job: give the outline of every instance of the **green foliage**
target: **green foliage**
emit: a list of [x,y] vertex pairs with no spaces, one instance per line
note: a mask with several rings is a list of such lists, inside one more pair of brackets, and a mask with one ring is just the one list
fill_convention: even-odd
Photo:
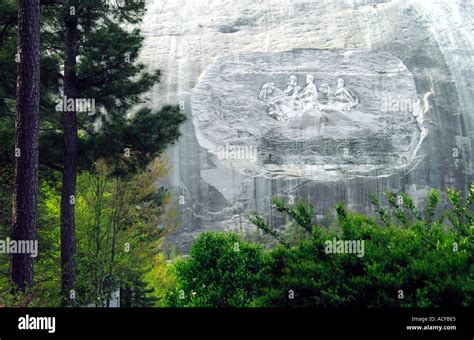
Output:
[[[63,78],[61,68],[64,63],[64,19],[67,11],[74,6],[79,25],[79,43],[77,77],[80,98],[95,99],[96,113],[78,112],[78,163],[80,174],[78,181],[77,226],[78,248],[77,266],[78,274],[78,304],[101,303],[109,297],[111,290],[119,285],[126,287],[134,297],[123,302],[131,306],[155,303],[143,277],[151,268],[150,260],[157,251],[156,240],[162,236],[163,228],[156,228],[169,200],[166,190],[156,188],[150,178],[148,165],[179,137],[179,128],[185,117],[178,107],[167,105],[158,110],[150,110],[146,94],[160,81],[160,70],[149,70],[137,60],[144,40],[138,27],[145,12],[146,1],[112,1],[66,0],[64,4],[42,5],[41,23],[40,176],[41,185],[38,206],[38,236],[41,253],[35,261],[35,292],[30,305],[57,306],[60,282],[59,205],[61,175],[64,150],[61,119],[63,113],[57,107],[57,100],[62,96]],[[17,0],[1,0],[0,5],[0,141],[0,239],[11,236],[10,224],[15,132],[17,27]],[[11,286],[8,276],[8,255],[0,254],[0,296],[7,296]],[[95,166],[98,159],[104,160],[108,167],[107,175],[98,173]],[[132,251],[126,255],[119,251],[125,242],[130,242]],[[130,149],[129,157],[124,155],[126,149]],[[142,299],[150,296],[149,303]]]
[[266,260],[262,246],[245,242],[237,235],[232,233],[217,233],[207,232],[200,235],[194,242],[191,248],[189,258],[177,261],[174,268],[176,279],[176,288],[169,292],[167,299],[168,305],[182,307],[243,307],[251,305],[254,299],[261,294],[261,282],[265,277],[264,272]]
[[[412,199],[404,193],[385,192],[389,208],[382,208],[376,195],[370,195],[378,218],[348,211],[343,203],[336,204],[337,227],[329,229],[311,224],[314,217],[314,209],[306,203],[298,202],[293,206],[279,199],[273,201],[277,209],[290,217],[289,230],[304,232],[304,236],[290,240],[283,230],[277,230],[268,225],[261,216],[253,215],[250,219],[259,229],[277,239],[281,244],[265,252],[256,245],[248,244],[243,245],[236,235],[204,233],[192,245],[190,258],[177,262],[174,267],[176,285],[168,294],[167,304],[174,306],[275,306],[324,307],[352,306],[369,307],[415,307],[474,306],[474,228],[472,224],[473,213],[470,208],[474,199],[474,184],[464,201],[460,192],[448,190],[447,195],[452,208],[438,214],[442,195],[435,189],[428,194],[423,216],[415,206]],[[333,252],[331,246],[336,240],[349,241],[363,241],[363,252]],[[233,252],[234,243],[239,242],[241,250],[247,247],[256,247],[255,259],[242,260],[242,253]],[[300,229],[294,228],[295,222]]]
[[[469,207],[473,199],[473,185],[464,204],[459,193],[448,189],[448,196],[454,208],[444,213],[452,223],[452,227],[433,220],[440,201],[440,193],[433,189],[428,196],[424,217],[417,211],[408,195],[401,194],[406,211],[397,201],[393,193],[385,192],[390,209],[383,209],[374,194],[370,196],[380,219],[385,227],[381,227],[376,220],[361,214],[349,212],[341,202],[336,208],[339,226],[336,232],[314,227],[311,237],[303,240],[293,247],[283,244],[270,252],[272,259],[271,264],[270,285],[264,288],[264,294],[257,299],[257,304],[263,306],[316,306],[320,307],[337,306],[398,306],[409,307],[474,306],[474,290],[473,241],[472,212]],[[327,253],[324,247],[335,238],[342,240],[363,240],[365,248],[363,257],[348,253]],[[307,228],[308,216],[300,217],[294,215],[299,213],[306,214],[310,209],[292,209],[287,207],[282,210],[298,221],[303,221],[301,227]],[[274,232],[269,225],[254,224],[265,232]],[[393,222],[392,215],[401,222],[404,229]],[[260,222],[262,217],[256,217],[251,222]],[[399,291],[403,291],[403,299],[399,299]]]
[[[78,112],[79,170],[93,171],[96,159],[105,159],[107,163],[120,165],[114,169],[116,175],[125,176],[140,172],[169,145],[179,137],[179,128],[185,117],[178,107],[167,105],[159,110],[151,110],[147,105],[147,93],[160,81],[160,70],[148,70],[143,63],[137,62],[143,39],[138,26],[145,11],[145,1],[110,1],[68,0],[65,5],[42,5],[41,30],[41,51],[40,150],[41,178],[59,180],[60,176],[51,174],[51,169],[61,171],[64,151],[62,137],[61,111],[56,102],[62,96],[63,76],[60,71],[64,61],[64,17],[70,6],[74,6],[79,25],[79,44],[77,72],[79,98],[95,99],[96,113]],[[0,3],[0,135],[2,142],[0,146],[0,168],[13,165],[14,118],[16,85],[17,1],[7,0]],[[124,157],[124,149],[131,150],[130,157]]]
[[137,308],[140,307],[154,307],[157,303],[157,299],[154,293],[154,288],[148,286],[147,282],[143,279],[143,275],[138,272],[134,272],[132,275],[128,275],[125,282],[122,282],[120,289],[120,307],[124,308],[133,307]]
[[397,198],[397,196],[393,193],[387,190],[384,193],[386,197],[388,202],[393,209],[394,213],[394,215],[404,226],[408,226],[409,222],[409,220],[402,208],[398,203]]
[[474,182],[470,186],[468,194],[466,200],[463,200],[461,192],[456,191],[452,189],[448,189],[447,194],[449,200],[453,208],[453,210],[445,212],[443,216],[447,217],[453,226],[463,235],[467,237],[472,235],[472,230],[474,222],[474,213],[471,209],[474,201]]
[[289,206],[286,202],[278,198],[273,199],[273,203],[276,207],[279,212],[284,212],[294,219],[298,224],[300,226],[306,231],[312,233],[311,223],[314,216],[314,210],[312,206],[304,202],[297,202],[294,207]]
[[0,280],[0,308],[5,307],[22,307],[20,308],[29,307],[34,307],[34,304],[32,302],[34,293],[30,290],[27,290],[24,292],[19,289],[14,288],[13,284],[8,287],[2,287],[1,284],[2,283]]
[[379,216],[380,220],[387,226],[391,225],[390,224],[390,216],[388,212],[384,209],[382,207],[378,198],[375,194],[371,193],[369,194],[370,200],[371,202],[375,209],[375,210]]
[[408,195],[404,193],[400,193],[401,198],[402,197],[404,206],[411,214],[416,220],[421,221],[423,220],[423,217],[419,211],[415,206],[413,201]]
[[[120,287],[121,293],[121,306],[126,307],[142,307],[157,305],[159,292],[155,292],[162,281],[150,283],[150,278],[157,262],[149,260],[162,258],[159,252],[162,237],[174,226],[175,211],[168,208],[170,197],[166,190],[156,188],[156,181],[164,178],[169,170],[167,162],[163,159],[156,159],[144,172],[126,180],[109,176],[110,171],[104,161],[98,161],[95,172],[81,173],[77,181],[76,220],[77,251],[76,266],[77,273],[76,302],[78,306],[94,305],[105,306],[112,293]],[[11,284],[8,278],[8,260],[1,262],[2,277],[0,281],[0,305],[15,306],[26,305],[31,306],[56,307],[60,305],[60,237],[59,233],[60,189],[43,180],[40,189],[40,197],[38,209],[38,233],[39,254],[35,261],[35,288],[25,296],[14,296],[10,294]],[[0,254],[7,259],[8,255]],[[161,275],[156,279],[164,279]]]
[[434,218],[436,210],[440,202],[440,194],[438,190],[434,189],[432,189],[429,193],[425,210],[425,221],[428,226],[431,226]]
[[265,233],[270,235],[280,242],[282,244],[287,244],[285,240],[283,235],[282,235],[277,231],[269,226],[264,220],[261,216],[255,215],[249,216],[249,220],[261,230]]
[[[152,265],[150,259],[158,253],[161,238],[172,225],[172,217],[167,209],[170,198],[166,191],[156,189],[155,183],[166,176],[168,172],[167,162],[157,158],[144,173],[136,175],[129,180],[109,177],[110,170],[104,161],[98,161],[95,173],[84,173],[79,176],[76,209],[77,236],[78,240],[77,259],[77,301],[79,305],[106,305],[113,291],[119,288],[124,292],[123,307],[132,307],[149,306],[154,304],[153,291],[148,288],[144,277]],[[168,228],[162,226],[165,221]]]
[[[175,278],[172,272],[173,268],[173,265],[169,263],[164,254],[161,253],[154,256],[153,259],[150,271],[146,273],[144,278],[147,285],[148,292],[150,290],[154,300],[154,305],[160,307],[165,307],[167,303],[166,298],[166,293],[176,287],[176,283]],[[172,255],[172,259],[176,258]],[[125,305],[122,302],[121,305]]]

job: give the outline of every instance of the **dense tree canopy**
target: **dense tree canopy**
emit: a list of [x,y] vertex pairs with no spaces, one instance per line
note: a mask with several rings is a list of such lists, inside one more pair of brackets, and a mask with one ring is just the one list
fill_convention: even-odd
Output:
[[[77,140],[77,164],[79,173],[97,173],[96,164],[99,160],[106,163],[109,169],[107,177],[116,181],[129,181],[146,170],[148,165],[179,137],[179,128],[185,117],[176,106],[166,105],[159,110],[153,110],[147,106],[149,93],[160,78],[160,70],[149,70],[137,60],[143,40],[138,26],[145,12],[145,2],[140,1],[120,2],[108,1],[68,0],[64,1],[42,1],[41,24],[41,73],[39,151],[41,193],[40,204],[39,229],[48,227],[51,233],[51,224],[43,226],[42,221],[52,222],[52,211],[44,208],[44,191],[53,193],[61,190],[61,179],[66,161],[68,140],[63,138],[68,98],[64,98],[66,79],[64,70],[68,30],[66,17],[73,17],[77,22],[77,53],[74,73],[77,98],[93,105],[77,111],[77,135],[71,137]],[[3,240],[11,235],[11,206],[14,151],[16,72],[17,57],[16,53],[18,20],[17,1],[5,0],[0,3],[0,134],[2,142],[0,146],[0,234]],[[7,261],[1,261],[2,274],[8,275]],[[141,280],[141,272],[134,280]],[[44,246],[45,251],[54,249]],[[81,201],[79,196],[73,200]],[[69,241],[76,243],[74,237]],[[165,193],[156,193],[161,197]],[[45,230],[39,230],[41,236]],[[8,257],[1,253],[2,258]]]

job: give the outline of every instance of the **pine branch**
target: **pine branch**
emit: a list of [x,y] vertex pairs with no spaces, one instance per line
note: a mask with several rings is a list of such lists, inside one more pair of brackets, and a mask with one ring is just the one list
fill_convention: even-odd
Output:
[[397,198],[395,194],[387,190],[384,193],[389,203],[395,210],[395,217],[400,220],[405,227],[409,226],[409,221],[405,214],[403,210],[400,206],[397,201]]
[[285,241],[284,240],[281,234],[271,227],[265,222],[261,216],[255,215],[253,215],[249,217],[250,222],[256,226],[266,234],[270,235],[273,237],[283,245],[289,248],[289,244]]
[[388,227],[390,226],[390,216],[386,210],[381,207],[380,202],[376,195],[374,193],[370,193],[369,195],[371,202],[375,207],[376,212],[378,213],[382,222]]

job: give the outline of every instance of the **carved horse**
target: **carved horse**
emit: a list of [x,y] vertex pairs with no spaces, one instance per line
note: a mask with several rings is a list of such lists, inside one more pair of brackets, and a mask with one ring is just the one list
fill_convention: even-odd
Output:
[[285,121],[289,119],[293,118],[297,115],[301,108],[301,104],[299,100],[285,95],[283,91],[276,86],[274,82],[268,82],[263,85],[258,98],[267,102],[268,103],[266,111],[273,118],[279,121]]

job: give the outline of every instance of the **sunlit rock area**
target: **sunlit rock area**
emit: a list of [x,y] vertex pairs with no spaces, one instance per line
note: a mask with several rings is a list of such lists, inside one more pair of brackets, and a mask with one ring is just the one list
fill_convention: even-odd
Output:
[[187,0],[151,1],[142,28],[146,39],[141,58],[150,68],[162,70],[162,80],[150,96],[156,109],[165,104],[179,104],[188,117],[178,143],[168,151],[171,169],[166,185],[171,189],[178,214],[178,228],[168,241],[185,251],[198,233],[207,230],[233,230],[244,233],[254,233],[256,228],[247,221],[252,211],[267,216],[269,222],[278,225],[284,222],[271,205],[271,198],[276,196],[312,202],[321,217],[338,201],[345,201],[352,210],[369,211],[369,195],[372,191],[381,197],[384,189],[407,192],[421,208],[426,194],[432,186],[442,189],[448,186],[464,190],[473,178],[474,98],[472,83],[473,76],[474,4],[467,0],[334,1],[246,0],[235,1]]

